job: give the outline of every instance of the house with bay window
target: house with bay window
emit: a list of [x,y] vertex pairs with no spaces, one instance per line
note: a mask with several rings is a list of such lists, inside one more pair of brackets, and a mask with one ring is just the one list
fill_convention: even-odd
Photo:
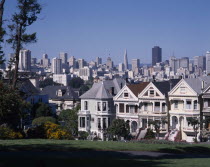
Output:
[[114,106],[113,97],[122,89],[125,84],[125,80],[118,78],[116,78],[112,80],[107,80],[96,83],[95,82],[92,88],[82,95],[80,96],[81,102],[81,109],[78,113],[78,130],[80,131],[84,131],[88,132],[92,135],[94,136],[98,136],[99,138],[104,139],[105,137],[107,128],[109,127],[113,119],[115,119],[116,115],[116,111]]
[[125,85],[118,93],[114,98],[114,102],[116,110],[116,118],[120,119],[124,119],[125,121],[129,123],[130,127],[131,134],[135,136],[137,135],[139,128],[140,123],[139,120],[139,115],[140,107],[138,98],[138,94],[142,92],[144,89],[149,83],[150,82],[141,82],[143,83],[135,84]]
[[[181,136],[181,139],[190,142],[192,142],[194,137],[194,131],[188,120],[189,117],[198,118],[196,119],[200,120],[201,112],[201,108],[204,100],[204,104],[202,112],[207,116],[208,110],[208,88],[204,89],[210,82],[210,76],[205,76],[207,77],[189,78],[183,79],[179,81],[179,82],[169,93],[170,108],[169,112],[170,116],[170,128],[174,133],[175,134],[179,134],[175,132],[179,132]],[[204,94],[202,95],[203,90],[204,90]],[[201,100],[201,97],[203,97],[203,100]],[[197,134],[199,141],[199,133],[198,136]],[[173,137],[172,140],[174,139]]]

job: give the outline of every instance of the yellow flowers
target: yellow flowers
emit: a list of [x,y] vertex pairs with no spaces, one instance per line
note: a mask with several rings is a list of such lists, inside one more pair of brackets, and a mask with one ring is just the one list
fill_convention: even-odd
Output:
[[19,139],[23,138],[23,136],[20,132],[16,132],[13,130],[7,127],[0,127],[0,139]]

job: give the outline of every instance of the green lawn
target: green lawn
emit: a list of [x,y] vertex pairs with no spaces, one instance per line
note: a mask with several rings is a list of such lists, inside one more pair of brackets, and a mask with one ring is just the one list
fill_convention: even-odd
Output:
[[[142,143],[122,142],[118,142],[86,141],[80,141],[58,140],[30,139],[25,139],[21,140],[0,140],[0,167],[17,166],[43,167],[47,167],[80,166],[101,166],[99,165],[108,166],[121,166],[129,166],[162,167],[172,167],[179,166],[190,167],[197,166],[205,167],[210,166],[210,145],[206,144],[173,144],[175,145],[167,144],[146,144]],[[181,153],[174,156],[162,156],[157,158],[153,158],[146,156],[133,156],[126,152],[120,153],[116,151],[151,151],[160,152],[177,153]],[[201,157],[198,156],[202,154],[207,156]],[[189,157],[186,155],[190,155]]]

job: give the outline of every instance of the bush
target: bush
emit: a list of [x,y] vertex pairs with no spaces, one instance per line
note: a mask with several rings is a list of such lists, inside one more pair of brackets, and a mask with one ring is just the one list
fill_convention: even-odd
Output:
[[33,127],[35,124],[35,126],[44,124],[48,122],[55,123],[56,123],[56,119],[52,117],[39,117],[35,119],[34,119],[32,123]]
[[63,129],[57,124],[51,122],[47,122],[43,124],[30,129],[27,132],[27,137],[30,138],[37,138],[54,139],[73,139],[72,135],[67,131]]
[[79,139],[84,140],[86,140],[89,135],[89,133],[85,131],[79,131],[78,133]]
[[155,134],[152,129],[147,129],[147,132],[144,139],[155,139]]
[[13,130],[7,127],[4,127],[0,126],[0,139],[19,139],[23,138],[23,136],[20,132],[16,132]]

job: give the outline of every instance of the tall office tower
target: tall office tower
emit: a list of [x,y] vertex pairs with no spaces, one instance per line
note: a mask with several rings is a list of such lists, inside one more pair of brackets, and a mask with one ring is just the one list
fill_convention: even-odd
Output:
[[158,46],[154,46],[152,49],[152,64],[153,66],[157,64],[155,63],[158,63],[162,61],[162,49]]
[[194,66],[197,66],[198,68],[202,68],[202,70],[205,70],[206,68],[206,56],[195,56],[194,59]]
[[180,67],[180,63],[179,59],[175,59],[177,58],[173,56],[171,58],[170,56],[169,63],[170,66],[172,71],[174,71],[174,73],[176,73],[178,68]]
[[179,66],[185,68],[187,68],[188,70],[189,66],[189,58],[187,57],[182,57],[179,61]]
[[33,65],[37,64],[37,58],[31,58],[31,65]]
[[76,61],[74,57],[75,56],[71,56],[69,59],[69,66],[75,68],[76,68]]
[[107,68],[112,69],[113,67],[113,62],[109,56],[107,59],[107,63],[106,64]]
[[102,58],[98,57],[96,57],[96,64],[98,67],[101,63],[102,65]]
[[53,58],[52,61],[52,67],[51,65],[52,69],[52,73],[55,74],[62,74],[62,60],[58,58]]
[[19,57],[19,70],[24,71],[30,71],[31,69],[31,52],[30,50],[26,50],[22,49],[24,50],[20,50]]
[[120,63],[118,67],[118,71],[120,72],[124,71],[124,64],[122,63]]
[[62,51],[59,55],[59,57],[62,61],[62,64],[67,64],[68,56],[68,54],[63,52]]
[[44,67],[48,67],[50,64],[50,59],[49,59],[47,54],[43,54],[43,57],[41,62],[43,66]]
[[210,72],[210,51],[207,51],[206,54],[206,74],[209,74]]
[[127,54],[127,50],[125,50],[124,59],[124,69],[127,70],[128,70],[128,61]]
[[77,60],[78,62],[79,69],[84,67],[85,66],[85,62],[84,59],[79,59]]
[[140,67],[140,60],[138,59],[132,59],[132,71],[134,71]]

